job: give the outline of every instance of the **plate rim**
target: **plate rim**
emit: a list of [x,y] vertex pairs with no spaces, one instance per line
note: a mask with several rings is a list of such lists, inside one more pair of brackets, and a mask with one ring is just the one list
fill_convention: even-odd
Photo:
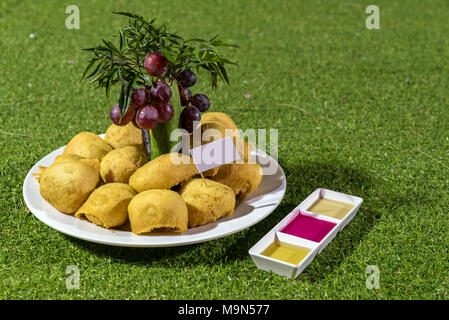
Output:
[[[61,226],[61,222],[44,216],[44,213],[49,213],[44,210],[39,209],[34,206],[31,200],[26,195],[27,184],[30,180],[34,180],[34,176],[32,175],[41,162],[52,154],[62,153],[64,146],[52,151],[36,162],[28,172],[23,182],[22,188],[22,192],[25,203],[32,214],[41,222],[51,228],[66,235],[79,239],[90,242],[106,245],[122,247],[148,248],[163,247],[170,247],[190,245],[215,240],[240,232],[253,226],[270,215],[281,203],[285,195],[287,183],[285,174],[282,168],[276,160],[262,150],[256,148],[252,151],[262,156],[266,156],[269,160],[274,162],[280,172],[281,180],[281,184],[269,193],[276,191],[280,191],[279,200],[266,213],[258,217],[248,225],[247,223],[235,228],[231,228],[229,231],[220,233],[209,237],[169,243],[170,242],[152,243],[145,242],[141,243],[135,242],[130,242],[110,241],[106,239],[94,238],[86,236],[82,233],[76,233],[76,231],[70,229],[75,228],[72,224],[68,230],[66,225]],[[113,232],[121,232],[117,230],[110,230]],[[98,135],[103,138],[104,134]],[[122,231],[126,233],[131,231]]]

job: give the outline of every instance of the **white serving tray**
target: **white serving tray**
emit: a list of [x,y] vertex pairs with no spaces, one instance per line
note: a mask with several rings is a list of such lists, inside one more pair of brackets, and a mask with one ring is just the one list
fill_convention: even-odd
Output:
[[[354,217],[362,204],[363,199],[358,197],[321,188],[318,188],[312,193],[273,228],[249,250],[249,253],[259,269],[266,271],[271,271],[279,275],[295,279],[311,262],[335,237]],[[292,221],[299,214],[301,214],[330,222],[336,223],[336,225],[319,243],[288,234],[284,233],[280,231]],[[282,242],[311,249],[308,255],[297,265],[295,265],[271,258],[261,254],[270,244],[277,241]],[[347,213],[343,219],[338,219],[307,211],[307,210],[318,198],[324,198],[349,203],[355,206]]]

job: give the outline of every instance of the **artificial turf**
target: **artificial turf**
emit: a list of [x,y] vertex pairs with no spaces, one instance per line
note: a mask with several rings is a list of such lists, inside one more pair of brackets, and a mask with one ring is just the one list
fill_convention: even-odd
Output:
[[[236,299],[240,298],[297,299],[380,299],[449,298],[449,192],[449,97],[449,46],[448,1],[375,1],[380,10],[380,30],[366,30],[365,25],[367,1],[284,1],[280,0],[172,1],[75,1],[80,9],[80,30],[67,30],[65,8],[72,2],[50,1],[5,1],[0,3],[0,244],[0,298],[99,299],[106,298],[129,299]],[[229,70],[231,86],[222,85],[213,93],[207,80],[199,77],[195,89],[211,97],[211,110],[227,112],[243,128],[279,128],[279,161],[287,177],[287,194],[277,210],[255,226],[231,236],[201,244],[175,248],[139,249],[103,246],[65,236],[41,223],[27,209],[22,198],[22,183],[27,172],[37,161],[81,131],[104,132],[109,125],[108,112],[114,98],[106,99],[103,92],[79,80],[88,56],[79,49],[96,45],[102,38],[115,34],[126,22],[126,18],[114,16],[111,11],[131,11],[149,16],[158,9],[160,21],[189,37],[209,37],[217,33],[237,41],[242,48],[227,52],[240,66]],[[357,216],[295,281],[258,270],[248,254],[248,249],[318,186],[363,197],[364,202]],[[66,267],[75,264],[80,270],[80,289],[66,289]],[[367,265],[379,266],[381,288],[372,290],[366,288]]]

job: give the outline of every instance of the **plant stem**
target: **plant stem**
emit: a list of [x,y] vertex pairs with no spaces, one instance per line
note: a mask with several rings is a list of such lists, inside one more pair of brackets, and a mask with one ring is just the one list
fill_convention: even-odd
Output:
[[149,130],[147,130],[141,129],[143,139],[144,143],[148,158],[148,161],[151,161],[151,142]]

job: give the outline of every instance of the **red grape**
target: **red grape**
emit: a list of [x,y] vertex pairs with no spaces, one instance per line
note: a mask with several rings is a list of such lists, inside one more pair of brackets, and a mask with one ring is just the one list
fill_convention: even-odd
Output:
[[110,113],[110,117],[113,123],[117,125],[123,126],[127,124],[132,120],[134,119],[135,113],[135,109],[131,106],[129,106],[127,111],[120,121],[120,111],[119,104],[116,104],[111,108]]
[[159,123],[165,123],[169,121],[173,117],[174,111],[173,107],[169,102],[167,103],[158,103],[154,104],[154,105],[158,112],[159,116]]
[[152,86],[150,91],[152,96],[155,101],[165,103],[169,101],[172,95],[171,89],[169,85],[162,81],[158,81],[152,84],[154,85]]
[[139,128],[149,130],[149,129],[153,129],[157,124],[159,119],[159,115],[157,109],[152,105],[144,105],[139,108],[136,114],[136,124],[137,124]]
[[134,106],[135,107],[139,107],[146,104],[148,100],[149,96],[149,90],[146,88],[136,88],[138,89],[133,89],[133,92],[131,96],[131,100],[130,105]]
[[147,55],[144,62],[144,67],[148,73],[152,76],[157,77],[161,77],[165,75],[168,69],[168,63],[167,59],[160,53],[158,52],[154,52]]
[[184,70],[184,71],[179,72],[176,77],[176,79],[181,86],[185,88],[186,88],[190,87],[194,85],[196,81],[196,76],[192,71],[188,70]]
[[193,121],[200,121],[201,119],[201,114],[199,110],[194,106],[190,105],[192,106],[188,106],[182,111],[181,116],[181,128],[186,129],[189,133],[193,132]]
[[192,95],[189,89],[187,88],[183,88],[182,86],[178,85],[178,89],[180,97],[180,102],[182,106],[186,106],[189,104],[189,100],[192,99]]
[[120,119],[120,112],[119,105],[117,104],[113,106],[110,111],[110,117],[113,123],[117,125],[119,125]]
[[208,110],[210,106],[210,102],[208,98],[208,97],[202,94],[197,94],[193,96],[192,101],[191,100],[192,105],[196,106],[200,112],[203,112]]

